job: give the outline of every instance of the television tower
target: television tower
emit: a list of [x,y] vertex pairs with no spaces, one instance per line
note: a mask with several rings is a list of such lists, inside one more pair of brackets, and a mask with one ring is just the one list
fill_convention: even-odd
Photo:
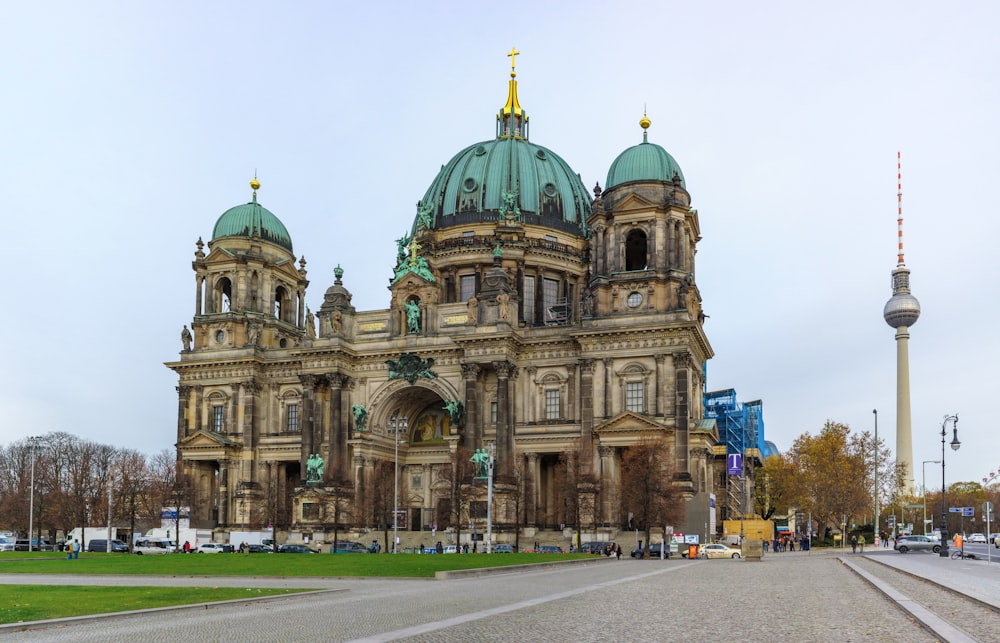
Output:
[[897,463],[904,466],[904,488],[907,493],[913,493],[913,470],[908,351],[909,327],[916,323],[920,313],[919,301],[910,293],[909,276],[910,272],[905,266],[903,249],[901,171],[901,155],[897,151],[898,249],[897,267],[892,271],[892,290],[893,294],[884,307],[883,317],[888,325],[896,329],[895,337],[897,344],[896,449]]

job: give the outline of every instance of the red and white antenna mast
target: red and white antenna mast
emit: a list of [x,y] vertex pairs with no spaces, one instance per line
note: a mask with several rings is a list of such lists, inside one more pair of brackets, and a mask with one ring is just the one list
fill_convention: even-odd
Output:
[[898,150],[897,155],[897,188],[898,222],[898,266],[905,266],[903,244],[903,225],[902,202],[901,175],[901,154]]

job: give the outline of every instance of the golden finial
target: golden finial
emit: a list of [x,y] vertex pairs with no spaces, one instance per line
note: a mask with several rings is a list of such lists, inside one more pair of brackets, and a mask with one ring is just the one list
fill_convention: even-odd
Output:
[[645,142],[647,139],[647,131],[651,124],[651,120],[647,116],[644,108],[644,114],[642,118],[639,122],[640,127],[643,129],[643,141]]
[[254,195],[256,192],[260,187],[260,183],[257,179],[256,172],[255,175],[253,179],[249,184],[252,189],[254,191]]
[[516,76],[515,68],[516,56],[521,54],[516,48],[512,46],[511,52],[506,55],[512,58],[511,62],[512,66],[511,71],[511,78],[517,77]]

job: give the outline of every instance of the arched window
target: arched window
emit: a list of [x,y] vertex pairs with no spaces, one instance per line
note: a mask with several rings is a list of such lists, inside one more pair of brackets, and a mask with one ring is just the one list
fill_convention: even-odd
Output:
[[625,250],[625,271],[645,270],[648,264],[647,255],[647,237],[643,230],[637,228],[631,230],[626,237]]
[[275,318],[285,321],[286,307],[288,299],[288,295],[287,291],[283,286],[279,286],[275,291],[275,295],[273,305],[273,311]]
[[216,283],[214,301],[214,312],[229,312],[231,307],[232,287],[231,281],[227,277],[222,277]]

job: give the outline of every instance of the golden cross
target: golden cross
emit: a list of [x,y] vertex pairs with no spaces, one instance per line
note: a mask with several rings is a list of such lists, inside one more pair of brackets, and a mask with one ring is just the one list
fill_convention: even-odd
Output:
[[417,254],[418,250],[422,247],[417,241],[415,234],[409,245],[409,265],[414,267],[417,263]]
[[515,66],[516,56],[522,52],[517,51],[515,47],[512,47],[511,52],[506,55],[512,58],[512,73],[514,72]]

